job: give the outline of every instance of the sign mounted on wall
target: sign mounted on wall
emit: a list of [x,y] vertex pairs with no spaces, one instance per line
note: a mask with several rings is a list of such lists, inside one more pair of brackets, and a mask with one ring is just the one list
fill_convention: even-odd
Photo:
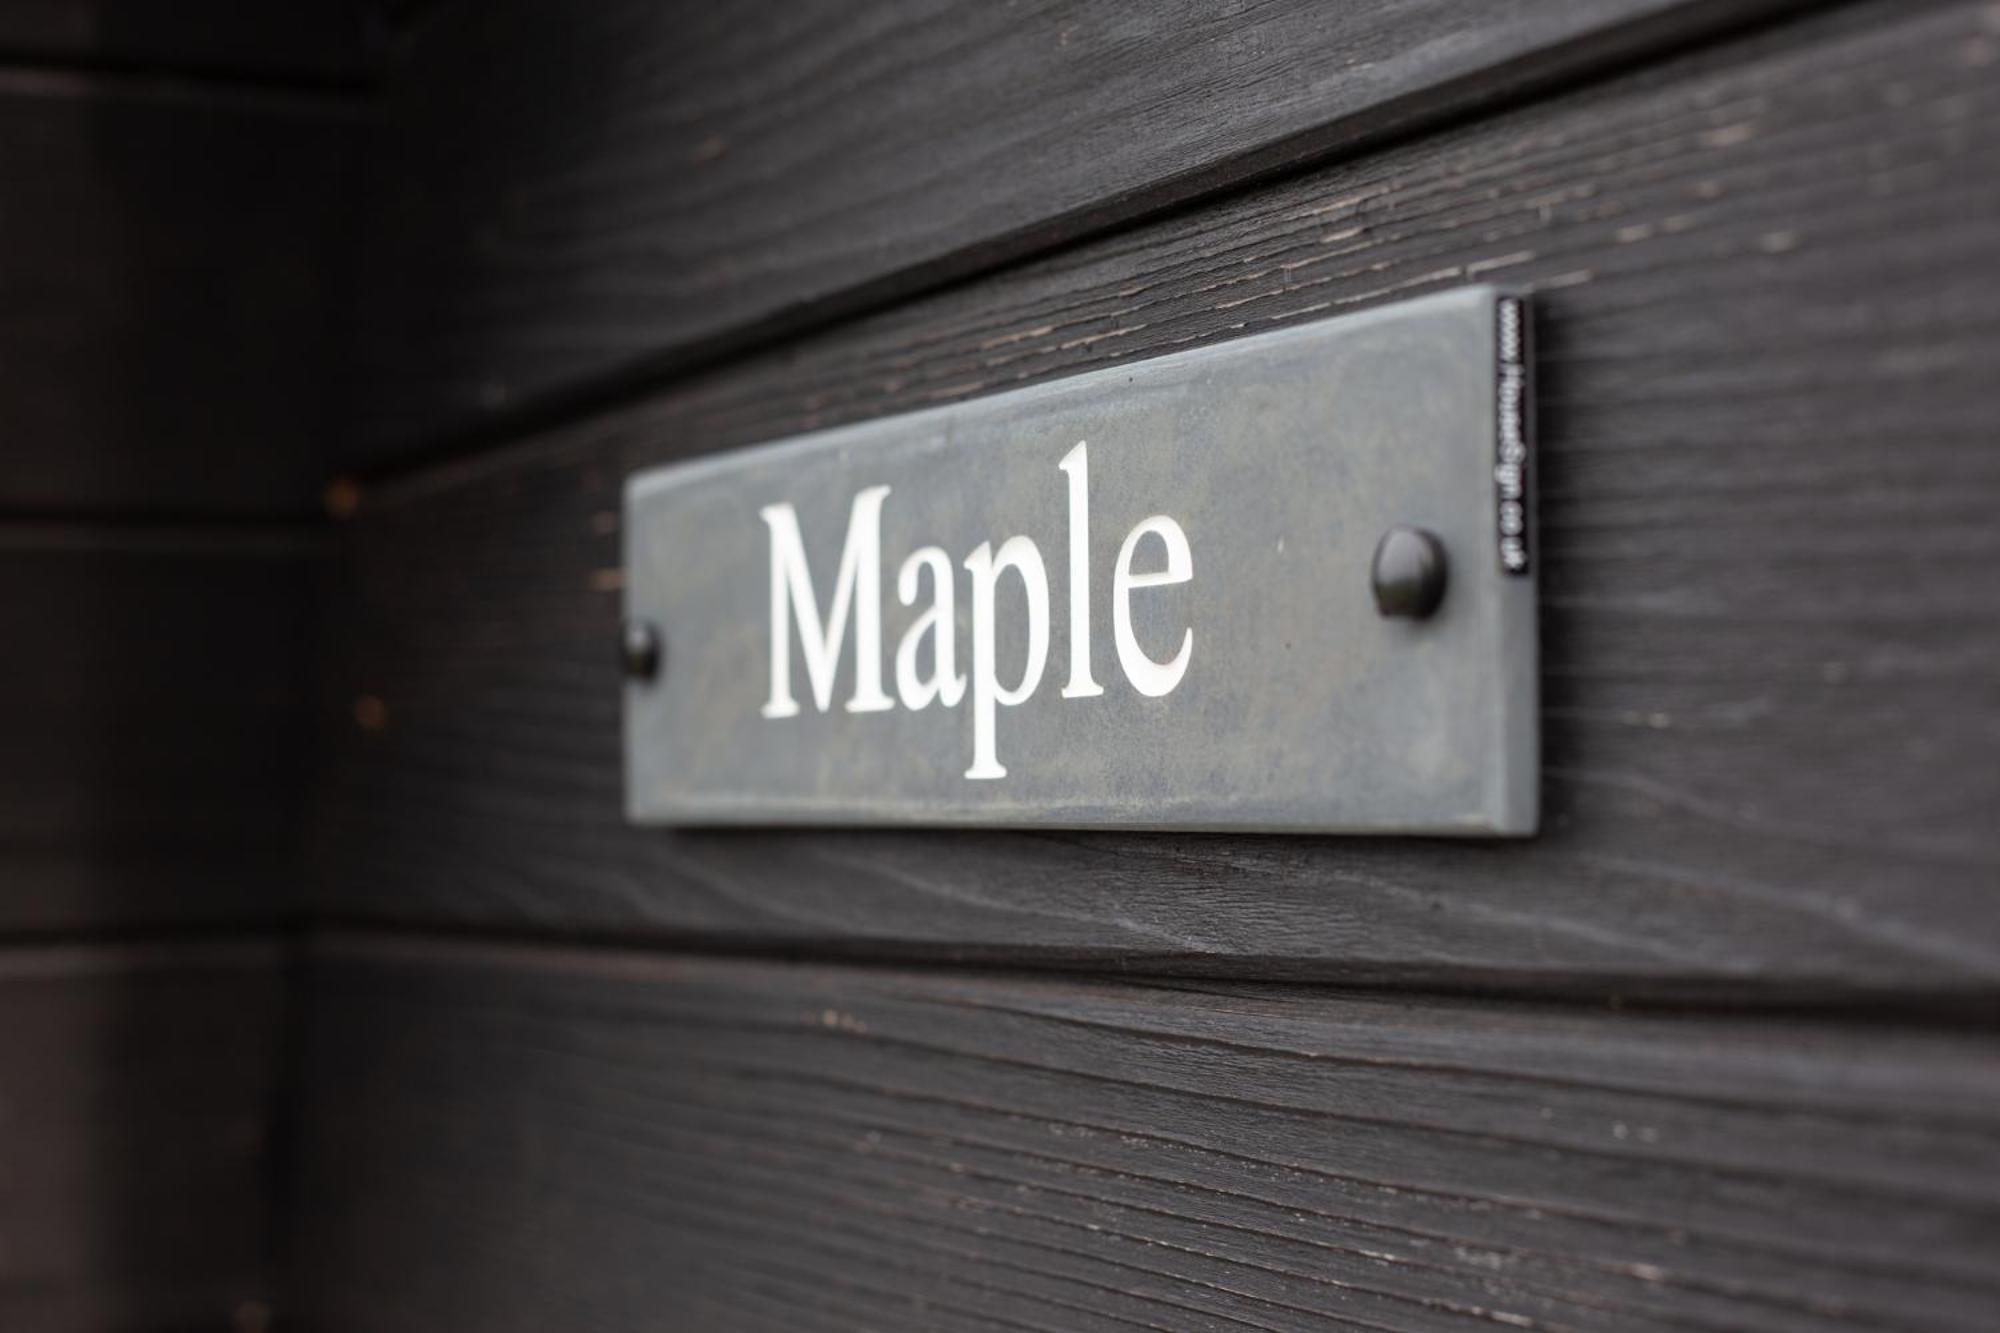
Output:
[[905,824],[1517,835],[1534,832],[1537,817],[1538,725],[1528,321],[1520,298],[1477,287],[633,476],[626,489],[626,767],[630,818],[658,824]]

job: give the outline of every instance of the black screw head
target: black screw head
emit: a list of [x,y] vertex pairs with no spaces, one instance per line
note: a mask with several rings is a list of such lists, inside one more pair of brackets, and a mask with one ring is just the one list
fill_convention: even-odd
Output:
[[660,631],[651,621],[634,618],[624,621],[621,637],[621,661],[625,676],[636,681],[649,681],[657,677],[663,660],[663,647]]
[[1378,611],[1383,617],[1421,619],[1430,616],[1442,601],[1447,585],[1447,562],[1445,549],[1438,537],[1421,528],[1399,525],[1385,533],[1376,547],[1371,566],[1371,586]]

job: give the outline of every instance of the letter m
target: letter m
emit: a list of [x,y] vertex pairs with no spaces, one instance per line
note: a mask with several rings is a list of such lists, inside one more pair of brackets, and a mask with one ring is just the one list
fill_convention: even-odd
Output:
[[883,711],[894,707],[881,685],[880,616],[880,513],[889,485],[864,489],[854,497],[829,612],[823,621],[813,589],[795,509],[790,503],[773,504],[758,511],[770,533],[770,694],[760,713],[768,719],[795,716],[800,710],[791,689],[791,628],[796,623],[814,701],[820,712],[830,709],[839,657],[845,640],[850,609],[855,623],[855,691],[845,708],[851,712]]

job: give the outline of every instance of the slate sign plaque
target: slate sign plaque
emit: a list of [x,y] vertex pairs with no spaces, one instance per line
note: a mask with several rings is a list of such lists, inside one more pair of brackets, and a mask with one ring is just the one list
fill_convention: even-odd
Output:
[[[639,823],[903,824],[1519,835],[1535,830],[1538,792],[1537,679],[1527,320],[1521,300],[1482,286],[633,476],[625,499],[628,616],[661,635],[658,671],[627,681],[625,702],[628,814]],[[1427,597],[1408,598],[1412,552],[1442,559],[1422,566]],[[1400,527],[1400,543],[1375,571],[1378,542]]]

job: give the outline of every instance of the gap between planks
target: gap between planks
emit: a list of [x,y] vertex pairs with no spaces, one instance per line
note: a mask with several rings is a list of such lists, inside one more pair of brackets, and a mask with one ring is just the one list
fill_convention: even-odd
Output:
[[669,981],[681,967],[732,963],[836,971],[858,976],[924,976],[966,981],[1119,986],[1191,995],[1236,995],[1245,992],[1540,1007],[1556,1013],[1623,1012],[1663,1016],[1788,1017],[1858,1026],[1879,1023],[1987,1031],[2000,1023],[2000,992],[1945,989],[1820,990],[1761,982],[1753,987],[1669,988],[1633,987],[1629,993],[1607,991],[1603,977],[1581,976],[1573,986],[1553,977],[1544,983],[1453,981],[1432,974],[1420,980],[1316,978],[1272,974],[1248,959],[1242,972],[1219,973],[1206,957],[1192,970],[1109,950],[1101,956],[1060,957],[1026,948],[1016,957],[983,951],[975,957],[941,956],[931,949],[898,951],[873,941],[838,947],[738,940],[690,932],[559,930],[527,925],[381,920],[324,911],[310,913],[293,934],[305,958],[504,967],[541,974],[579,974],[630,981]]

